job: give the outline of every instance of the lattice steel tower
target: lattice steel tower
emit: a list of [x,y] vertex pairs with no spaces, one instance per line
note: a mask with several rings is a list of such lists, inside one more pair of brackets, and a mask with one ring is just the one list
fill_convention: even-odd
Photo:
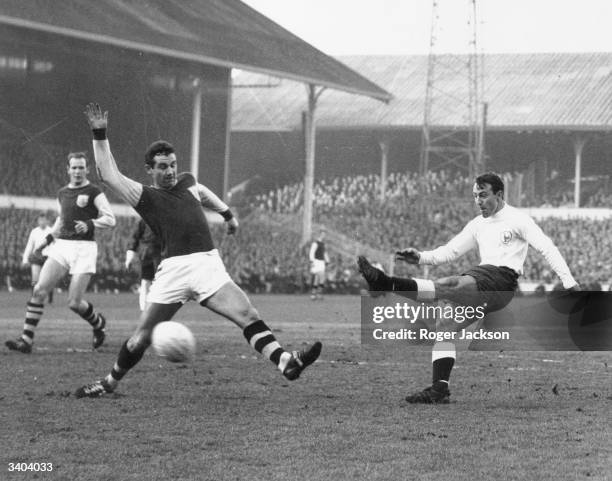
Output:
[[428,65],[420,163],[419,170],[422,175],[425,171],[455,166],[465,169],[470,176],[485,170],[484,144],[484,136],[486,121],[486,106],[483,102],[483,68],[482,55],[479,50],[476,0],[432,0],[432,17]]

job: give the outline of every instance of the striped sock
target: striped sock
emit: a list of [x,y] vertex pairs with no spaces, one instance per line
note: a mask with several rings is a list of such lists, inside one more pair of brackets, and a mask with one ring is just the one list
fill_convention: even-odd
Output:
[[80,316],[91,325],[93,329],[100,329],[105,328],[103,319],[98,313],[94,311],[92,304],[86,301],[87,307],[84,313],[79,313]]
[[27,343],[31,345],[33,342],[34,335],[34,331],[38,324],[42,316],[43,312],[44,304],[35,303],[30,300],[27,304],[24,326],[22,335],[22,339]]
[[245,327],[243,333],[248,343],[257,351],[274,363],[282,373],[286,367],[291,358],[291,354],[283,349],[266,324],[262,320],[258,320]]

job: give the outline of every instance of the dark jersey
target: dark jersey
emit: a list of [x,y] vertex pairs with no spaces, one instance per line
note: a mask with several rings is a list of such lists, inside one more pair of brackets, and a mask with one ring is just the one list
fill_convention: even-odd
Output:
[[99,215],[98,209],[94,203],[94,199],[102,192],[100,188],[94,184],[90,183],[84,186],[73,188],[66,186],[59,190],[58,194],[58,198],[60,206],[60,215],[63,221],[59,235],[59,239],[76,240],[94,240],[94,229],[90,229],[85,233],[80,234],[75,231],[75,220],[86,221],[96,219]]
[[200,201],[188,188],[196,186],[196,179],[189,173],[181,173],[177,179],[177,184],[170,189],[161,189],[143,185],[143,191],[138,203],[135,208],[161,242],[163,258],[192,254],[198,252],[206,252],[214,249],[211,233]]
[[325,245],[323,241],[317,241],[319,240],[315,241],[316,245],[316,249],[314,255],[315,259],[325,261]]
[[[139,220],[128,242],[127,250],[139,251],[141,259],[148,256],[161,256],[161,243],[157,237],[143,219],[139,219]],[[138,250],[140,246],[142,249]]]

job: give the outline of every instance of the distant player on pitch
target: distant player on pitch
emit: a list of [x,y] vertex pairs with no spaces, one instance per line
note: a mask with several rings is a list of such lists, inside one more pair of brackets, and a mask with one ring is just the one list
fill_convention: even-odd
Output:
[[67,170],[69,178],[69,184],[58,191],[59,214],[51,231],[36,248],[41,250],[49,246],[48,257],[41,270],[39,279],[27,304],[23,334],[15,340],[9,340],[5,344],[11,350],[27,353],[31,353],[34,336],[34,332],[43,314],[44,302],[50,292],[68,272],[71,276],[68,295],[69,308],[89,323],[94,331],[92,345],[95,350],[104,343],[106,322],[103,315],[95,311],[91,303],[85,300],[84,296],[91,277],[96,271],[98,246],[95,240],[95,229],[112,228],[115,224],[115,218],[105,194],[87,179],[88,171],[86,154],[82,152],[69,153]]
[[76,397],[98,397],[114,391],[125,374],[139,362],[151,342],[152,329],[158,324],[171,318],[187,300],[194,299],[202,305],[232,321],[241,328],[246,339],[253,348],[272,361],[288,380],[297,379],[303,370],[317,359],[321,350],[321,343],[317,342],[300,352],[288,352],[283,349],[244,293],[230,278],[218,253],[213,244],[208,224],[202,208],[207,207],[221,214],[227,222],[229,234],[236,231],[238,223],[225,203],[188,173],[177,174],[177,159],[172,145],[164,141],[155,141],[145,152],[145,167],[152,180],[152,186],[145,186],[123,175],[117,167],[106,136],[107,112],[102,112],[98,104],[88,104],[86,115],[94,136],[93,144],[97,168],[103,180],[140,214],[162,243],[162,261],[150,291],[146,308],[134,333],[122,346],[115,364],[110,373],[103,379],[76,389]]
[[[42,249],[37,249],[36,246],[43,245],[47,236],[52,233],[52,227],[49,222],[49,219],[46,213],[40,213],[37,217],[37,226],[30,232],[22,258],[22,265],[25,267],[29,266],[31,271],[31,284],[32,290],[38,281],[42,267],[47,258],[49,249],[47,246]],[[52,303],[53,299],[53,289],[50,289],[47,302]]]
[[[460,275],[442,278],[435,281],[422,279],[389,277],[380,270],[374,267],[362,255],[358,259],[359,269],[368,284],[370,291],[399,291],[413,299],[424,302],[448,301],[459,304],[484,306],[484,313],[493,312],[503,308],[510,302],[518,285],[517,281],[522,272],[529,245],[534,247],[547,261],[562,281],[565,289],[580,290],[559,250],[530,217],[504,202],[504,185],[502,179],[494,173],[487,173],[476,177],[473,189],[474,201],[482,213],[468,223],[460,233],[443,246],[431,251],[419,251],[413,247],[396,252],[397,259],[412,264],[426,264],[435,265],[451,262],[472,249],[478,248],[482,263]],[[451,372],[456,358],[456,348],[453,342],[435,342],[432,352],[433,372],[433,384],[429,387],[406,397],[408,403],[448,403],[450,394],[448,386]],[[466,327],[451,320],[445,325],[436,323],[436,329],[443,331],[454,331]]]
[[144,311],[148,294],[157,269],[161,261],[161,242],[153,232],[146,224],[143,219],[139,219],[133,231],[127,246],[125,261],[125,268],[129,270],[138,252],[140,263],[140,273],[139,302],[140,310]]
[[325,230],[321,229],[316,239],[311,245],[309,252],[310,269],[311,279],[311,300],[322,300],[326,279],[326,266],[329,260],[324,240],[325,236]]

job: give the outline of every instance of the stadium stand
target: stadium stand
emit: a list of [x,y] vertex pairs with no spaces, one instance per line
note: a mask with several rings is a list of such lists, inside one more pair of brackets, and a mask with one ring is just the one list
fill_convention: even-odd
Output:
[[[430,173],[421,179],[415,174],[390,174],[385,202],[379,199],[380,179],[377,175],[340,177],[318,181],[315,186],[314,221],[339,235],[350,233],[350,238],[359,245],[372,246],[383,252],[393,252],[396,248],[412,245],[422,248],[431,248],[443,244],[459,231],[476,212],[470,199],[471,179],[442,171]],[[307,292],[308,285],[307,247],[300,246],[300,237],[297,228],[284,227],[282,220],[295,224],[301,209],[302,186],[297,183],[280,187],[264,194],[252,194],[240,214],[242,227],[236,236],[226,236],[222,225],[212,227],[214,237],[231,276],[248,292]],[[597,253],[612,248],[612,219],[594,220],[582,218],[566,219],[543,219],[538,222],[559,247],[576,276],[584,286],[596,287],[609,284],[612,277],[612,262]],[[99,270],[92,282],[92,289],[109,291],[133,289],[138,281],[136,271],[126,272],[123,267],[125,249],[135,218],[119,217],[116,228],[99,232]],[[23,247],[38,211],[10,208],[0,210],[0,244],[3,256],[0,265],[0,279],[10,277],[13,288],[29,288],[29,271],[20,265]],[[354,266],[354,256],[345,249],[334,249],[331,244],[332,258],[329,268],[329,290],[356,293],[363,286]],[[476,253],[471,253],[452,265],[431,267],[426,271],[421,267],[398,264],[395,271],[401,274],[439,276],[451,274],[476,262]],[[537,253],[530,251],[526,264],[526,278],[539,283],[550,283],[556,281],[545,261]],[[599,191],[600,200],[610,197]]]

